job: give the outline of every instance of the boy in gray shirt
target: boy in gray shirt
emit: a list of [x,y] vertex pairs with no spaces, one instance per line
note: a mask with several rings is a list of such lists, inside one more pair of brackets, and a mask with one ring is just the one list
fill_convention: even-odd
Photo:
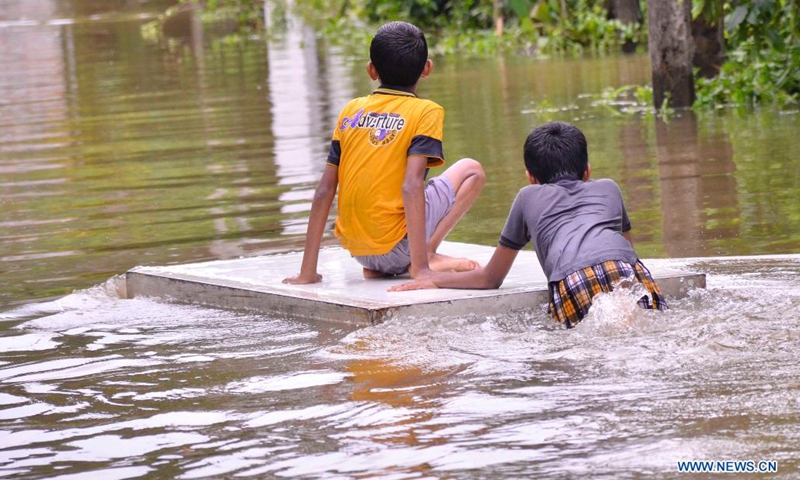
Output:
[[665,310],[667,306],[660,289],[632,247],[630,233],[631,227],[620,190],[614,181],[609,179],[589,180],[591,169],[588,161],[587,142],[582,132],[573,125],[562,122],[552,122],[536,128],[527,138],[524,148],[526,175],[531,185],[520,190],[513,204],[493,257],[486,266],[469,272],[453,273],[436,273],[430,277],[395,287],[393,291],[427,288],[459,288],[488,289],[500,287],[519,251],[532,241],[540,263],[549,282],[550,312],[556,320],[571,328],[586,316],[596,294],[610,291],[623,280],[628,279],[643,284],[649,293],[637,302],[643,308]]

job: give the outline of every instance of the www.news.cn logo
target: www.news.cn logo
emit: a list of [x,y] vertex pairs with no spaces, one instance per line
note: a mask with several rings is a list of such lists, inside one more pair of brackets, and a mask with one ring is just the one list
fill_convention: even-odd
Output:
[[677,464],[679,472],[692,473],[778,473],[778,461],[754,461],[750,460],[742,461],[737,461],[731,460],[729,461],[678,461]]

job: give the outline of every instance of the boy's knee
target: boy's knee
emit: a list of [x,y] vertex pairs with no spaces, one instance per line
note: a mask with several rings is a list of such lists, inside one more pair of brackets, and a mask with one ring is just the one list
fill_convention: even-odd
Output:
[[485,180],[485,172],[481,164],[477,160],[470,158],[462,158],[456,163],[464,172],[465,176],[475,176],[482,180]]
[[470,191],[481,191],[486,182],[486,176],[483,168],[479,162],[470,158],[462,158],[455,163],[442,174],[449,179],[457,192],[461,190],[462,186],[468,183]]

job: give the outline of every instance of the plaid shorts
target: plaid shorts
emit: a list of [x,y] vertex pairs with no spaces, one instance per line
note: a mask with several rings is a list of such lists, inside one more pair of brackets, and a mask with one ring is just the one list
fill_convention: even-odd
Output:
[[668,307],[659,287],[653,279],[648,269],[638,259],[634,267],[626,262],[610,260],[575,272],[561,281],[549,283],[549,294],[550,298],[549,311],[557,322],[564,323],[567,328],[572,328],[586,316],[592,303],[592,298],[598,293],[612,291],[615,284],[626,278],[634,279],[643,285],[650,292],[650,296],[643,296],[638,302],[639,306],[646,309],[666,310]]

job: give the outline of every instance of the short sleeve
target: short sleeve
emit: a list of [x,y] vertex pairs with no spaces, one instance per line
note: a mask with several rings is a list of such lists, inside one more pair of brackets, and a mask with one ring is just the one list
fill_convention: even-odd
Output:
[[625,207],[624,203],[623,201],[622,210],[622,233],[627,232],[631,230],[632,226],[630,221]]
[[524,218],[523,206],[524,204],[522,191],[520,191],[515,199],[513,203],[499,241],[500,245],[516,250],[521,250],[530,242],[531,238],[529,230]]
[[341,142],[344,119],[344,109],[340,114],[334,129],[327,159],[327,163],[334,166],[339,166],[341,155]]
[[341,145],[339,140],[332,140],[327,158],[327,164],[338,167],[340,162],[341,154]]
[[619,200],[622,213],[622,228],[621,230],[623,233],[631,230],[632,226],[626,210],[623,196],[621,190],[617,184],[617,183],[612,180],[609,180],[614,186],[618,195],[619,195]]
[[407,156],[420,155],[428,157],[428,167],[440,166],[444,164],[444,159],[442,143],[444,115],[444,109],[436,104],[435,106],[426,110],[422,115],[418,123],[407,152]]

